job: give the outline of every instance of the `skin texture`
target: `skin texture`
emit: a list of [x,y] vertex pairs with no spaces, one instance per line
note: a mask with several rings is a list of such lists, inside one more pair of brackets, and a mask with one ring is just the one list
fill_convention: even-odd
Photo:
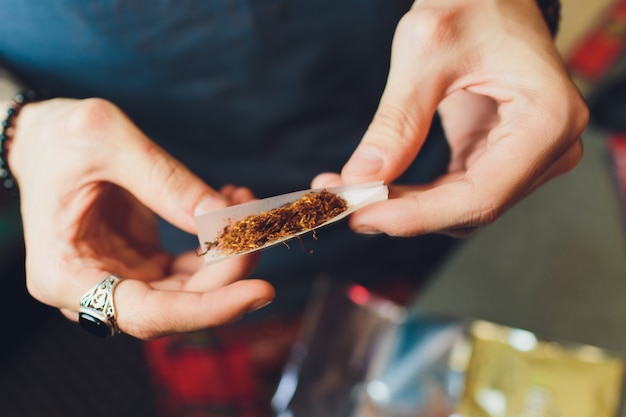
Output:
[[511,206],[543,184],[575,167],[582,157],[581,134],[588,122],[588,109],[569,76],[538,8],[533,0],[420,0],[402,19],[395,34],[389,78],[377,112],[362,141],[340,174],[325,173],[313,180],[313,187],[319,187],[379,180],[392,183],[414,159],[424,141],[434,112],[439,111],[452,154],[447,174],[430,184],[391,187],[390,199],[364,208],[351,217],[351,227],[363,233],[385,233],[395,236],[412,236],[436,231],[463,237],[476,228],[493,222]]
[[[462,236],[479,226],[490,223],[511,206],[545,182],[575,167],[582,155],[580,136],[588,121],[587,109],[566,71],[534,0],[419,0],[400,22],[394,40],[389,78],[377,112],[363,140],[340,173],[324,173],[313,180],[313,187],[383,180],[389,184],[403,172],[419,152],[435,111],[439,111],[453,153],[448,173],[431,184],[391,187],[391,198],[353,214],[350,221],[355,231],[407,237],[436,231]],[[216,192],[152,142],[113,104],[100,99],[76,100],[56,99],[26,105],[17,119],[9,151],[9,162],[20,188],[27,258],[26,262],[27,288],[34,298],[58,308],[70,319],[76,320],[80,296],[110,272],[125,278],[115,289],[118,324],[123,332],[146,339],[228,323],[272,301],[275,291],[266,281],[246,279],[254,263],[254,257],[242,257],[207,268],[193,252],[176,257],[159,249],[156,231],[155,213],[186,232],[195,233],[192,215],[253,199],[248,189],[231,186]]]

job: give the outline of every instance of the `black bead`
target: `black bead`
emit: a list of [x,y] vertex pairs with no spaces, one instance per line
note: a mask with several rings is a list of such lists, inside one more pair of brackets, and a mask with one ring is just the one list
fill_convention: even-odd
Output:
[[15,95],[14,100],[17,104],[23,104],[26,99],[25,93],[21,92],[20,92]]
[[108,324],[98,319],[87,313],[81,312],[79,315],[79,322],[82,328],[91,334],[100,338],[105,338],[111,335],[111,331]]
[[12,106],[7,109],[6,116],[4,120],[0,124],[2,127],[0,135],[0,168],[2,171],[0,178],[5,180],[0,181],[0,185],[12,192],[14,192],[16,188],[16,184],[11,175],[9,169],[6,159],[6,146],[10,136],[9,130],[11,129],[14,119],[26,103],[37,100],[38,96],[34,91],[30,90],[28,91],[18,93],[14,98]]

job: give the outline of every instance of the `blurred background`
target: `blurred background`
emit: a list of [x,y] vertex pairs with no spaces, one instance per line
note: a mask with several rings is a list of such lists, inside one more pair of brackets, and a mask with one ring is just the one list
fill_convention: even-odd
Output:
[[[576,170],[541,189],[506,214],[503,218],[467,239],[435,274],[430,284],[415,300],[415,307],[420,313],[453,317],[476,318],[530,330],[544,337],[594,345],[626,356],[626,252],[623,197],[626,187],[626,1],[602,0],[563,0],[561,28],[556,42],[591,109],[592,121],[583,138],[586,151],[582,162]],[[26,293],[23,275],[23,248],[18,209],[13,200],[2,198],[0,202],[0,276],[4,284],[0,297],[0,312],[3,322],[0,349],[0,416],[8,417],[88,415],[92,416],[155,416],[155,400],[141,342],[125,336],[103,341],[94,339],[55,311],[34,301]]]

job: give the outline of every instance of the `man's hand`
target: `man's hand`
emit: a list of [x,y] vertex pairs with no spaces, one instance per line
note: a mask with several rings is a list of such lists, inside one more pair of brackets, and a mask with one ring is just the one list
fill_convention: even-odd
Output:
[[202,259],[192,252],[176,257],[160,249],[154,213],[189,233],[196,233],[193,219],[194,211],[205,212],[251,196],[247,191],[230,187],[221,194],[212,189],[146,137],[115,105],[100,99],[78,100],[55,99],[25,106],[18,117],[8,153],[10,166],[19,185],[26,251],[26,274],[28,291],[38,300],[61,309],[66,316],[76,321],[81,295],[110,273],[124,278],[114,290],[118,325],[123,332],[145,339],[227,323],[271,301],[275,292],[269,283],[257,280],[237,281],[249,274],[254,258],[237,259],[211,268],[204,267]]
[[549,180],[572,169],[582,157],[581,134],[588,122],[588,110],[566,70],[535,0],[419,0],[400,22],[394,38],[389,78],[376,115],[362,141],[340,175],[324,174],[314,180],[313,187],[381,180],[391,183],[411,164],[423,144],[435,111],[439,111],[452,153],[448,173],[431,184],[391,188],[391,199],[362,209],[351,217],[351,226],[361,232],[382,232],[396,236],[409,236],[432,232],[443,232],[463,236],[477,227],[492,222],[512,205]]

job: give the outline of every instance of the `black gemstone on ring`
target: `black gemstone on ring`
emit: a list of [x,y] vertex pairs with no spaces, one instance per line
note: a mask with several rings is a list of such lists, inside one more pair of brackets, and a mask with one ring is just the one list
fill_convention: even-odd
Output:
[[111,330],[108,324],[87,313],[81,312],[79,314],[79,322],[83,329],[93,335],[101,338],[105,338],[111,335]]

